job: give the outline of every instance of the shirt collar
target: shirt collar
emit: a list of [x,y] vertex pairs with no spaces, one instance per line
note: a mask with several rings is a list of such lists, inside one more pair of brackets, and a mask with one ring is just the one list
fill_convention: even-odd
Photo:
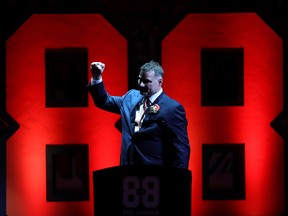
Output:
[[149,97],[149,99],[151,102],[152,104],[163,91],[162,86],[161,88],[158,92],[153,95]]

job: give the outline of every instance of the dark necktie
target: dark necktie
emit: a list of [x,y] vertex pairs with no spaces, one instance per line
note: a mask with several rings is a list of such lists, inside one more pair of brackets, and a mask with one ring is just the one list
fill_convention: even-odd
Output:
[[145,114],[147,109],[151,104],[151,102],[148,98],[144,98],[144,101],[142,105],[141,105],[139,110],[135,117],[135,131],[138,131],[140,129],[142,120],[143,120]]
[[143,109],[144,107],[144,112],[145,112],[147,108],[151,105],[151,100],[150,102],[149,98],[147,98],[144,100],[144,104],[143,107],[144,105]]

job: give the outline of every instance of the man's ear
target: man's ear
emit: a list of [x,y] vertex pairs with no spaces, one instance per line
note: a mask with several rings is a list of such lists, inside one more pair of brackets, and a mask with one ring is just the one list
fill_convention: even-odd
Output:
[[163,83],[163,79],[159,79],[158,82],[161,87]]

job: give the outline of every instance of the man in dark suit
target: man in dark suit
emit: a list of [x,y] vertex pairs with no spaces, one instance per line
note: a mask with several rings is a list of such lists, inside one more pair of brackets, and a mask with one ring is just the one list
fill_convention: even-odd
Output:
[[165,94],[162,88],[164,71],[160,64],[154,61],[150,61],[142,66],[138,78],[138,82],[139,90],[132,89],[122,96],[112,96],[108,94],[103,83],[102,76],[105,66],[103,62],[91,62],[91,68],[92,76],[91,81],[87,86],[90,93],[96,106],[104,110],[120,114],[122,127],[122,141],[120,165],[161,165],[171,167],[188,169],[190,153],[190,146],[187,131],[187,124],[186,113],[183,106],[178,102]]

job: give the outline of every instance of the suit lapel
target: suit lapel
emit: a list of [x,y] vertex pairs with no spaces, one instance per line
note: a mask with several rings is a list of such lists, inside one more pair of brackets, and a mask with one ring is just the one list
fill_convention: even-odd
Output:
[[150,108],[150,106],[152,106],[156,104],[158,104],[161,108],[162,103],[163,105],[163,99],[162,101],[164,94],[164,92],[162,92],[154,102],[149,106],[145,112],[145,118],[144,116],[145,121],[149,120],[152,116],[155,116],[155,113],[151,113],[149,112]]
[[125,125],[128,129],[131,136],[134,132],[135,121],[135,117],[136,109],[139,108],[141,100],[142,100],[143,96],[139,94],[139,96],[134,98],[132,101],[128,102],[125,104],[122,117],[123,117],[125,122]]
[[[135,106],[129,111],[132,113],[129,113],[130,119],[130,121],[129,128],[132,135],[134,132],[135,123],[135,119],[136,109],[139,109],[139,107],[144,99],[144,98],[145,97],[141,96],[135,100],[135,104],[131,104],[131,106]],[[151,105],[152,106],[156,104],[157,104],[161,107],[164,102],[163,98],[165,94],[163,91],[159,96]],[[143,121],[144,122],[148,121],[150,119],[155,116],[155,113],[149,113],[149,107],[148,107],[144,114],[145,114]]]

